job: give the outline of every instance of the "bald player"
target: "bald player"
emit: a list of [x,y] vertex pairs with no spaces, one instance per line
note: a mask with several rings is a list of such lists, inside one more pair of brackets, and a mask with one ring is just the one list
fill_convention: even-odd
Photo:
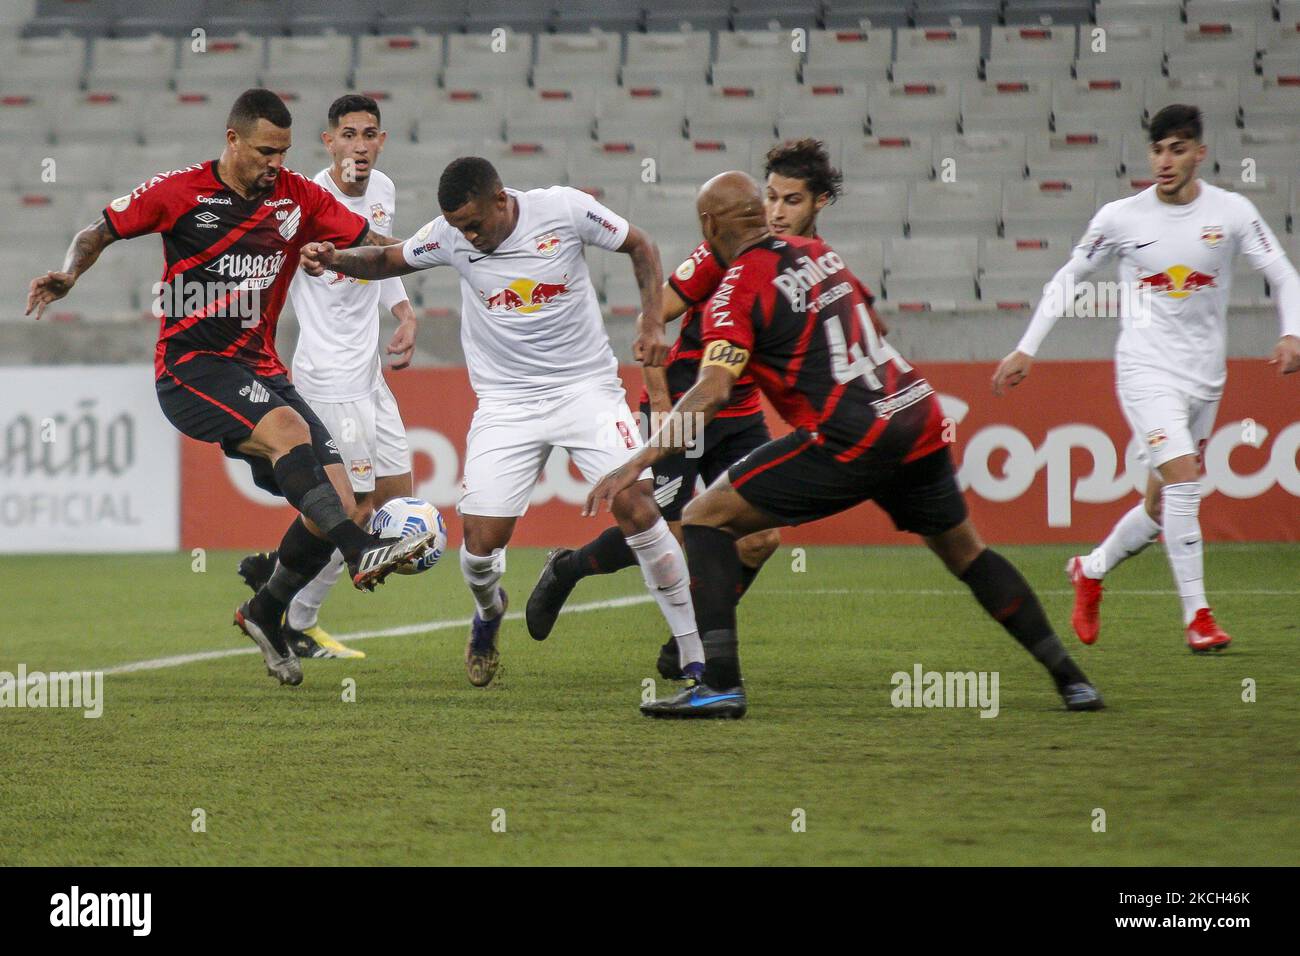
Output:
[[[674,407],[671,418],[700,414],[707,421],[728,403],[735,380],[747,370],[794,431],[746,455],[685,508],[683,523],[693,600],[706,660],[703,680],[671,696],[641,705],[643,714],[659,717],[742,717],[748,708],[739,665],[736,608],[742,571],[736,539],[768,529],[818,520],[872,499],[901,530],[916,533],[970,589],[983,608],[1048,669],[1068,710],[1095,710],[1104,706],[1099,694],[1065,650],[1027,582],[1010,563],[983,543],[969,518],[942,432],[942,412],[931,385],[885,341],[871,294],[824,241],[814,237],[774,236],[767,226],[758,185],[747,174],[732,171],[708,181],[696,202],[703,236],[727,271],[702,320],[704,352],[697,382]],[[670,419],[650,443],[594,486],[584,512],[592,515],[661,458],[682,451],[682,433]]]

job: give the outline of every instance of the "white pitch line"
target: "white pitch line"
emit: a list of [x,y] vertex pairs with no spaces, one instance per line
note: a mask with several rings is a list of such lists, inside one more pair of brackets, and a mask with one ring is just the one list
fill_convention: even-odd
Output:
[[[832,589],[768,589],[754,590],[754,594],[854,594],[876,596],[903,595],[926,596],[950,596],[970,594],[969,590],[961,589],[880,589],[858,588],[836,588]],[[1256,589],[1218,591],[1214,593],[1238,595],[1281,596],[1300,595],[1300,590]],[[1152,596],[1175,595],[1173,588],[1152,590],[1106,588],[1107,596],[1121,595]],[[1073,595],[1073,589],[1035,589],[1035,593],[1050,595]]]
[[[80,674],[101,673],[105,676],[171,668],[199,662],[260,653],[258,647],[246,646],[144,660],[108,667],[98,671],[58,672]],[[350,642],[385,637],[408,636],[470,626],[472,618],[432,621],[388,628],[335,635],[338,640]],[[573,605],[565,608],[561,614],[581,613],[650,603],[653,599],[648,593]],[[507,621],[524,619],[524,612],[511,612],[504,615]],[[27,677],[22,686],[26,687],[45,677],[41,674]]]

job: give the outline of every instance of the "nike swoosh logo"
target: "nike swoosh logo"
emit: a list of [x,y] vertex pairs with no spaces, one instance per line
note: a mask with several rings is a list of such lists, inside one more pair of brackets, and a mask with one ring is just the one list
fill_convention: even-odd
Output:
[[1140,249],[1155,243],[1160,240],[1153,240],[1148,242],[1140,244],[1136,244],[1134,248],[1136,249]]
[[697,707],[720,701],[735,699],[740,699],[742,695],[738,694],[730,694],[726,695],[719,695],[705,698],[703,697],[692,697],[689,704],[693,707]]
[[491,256],[483,256],[476,258],[472,257],[468,257],[468,261],[472,264],[487,258]]

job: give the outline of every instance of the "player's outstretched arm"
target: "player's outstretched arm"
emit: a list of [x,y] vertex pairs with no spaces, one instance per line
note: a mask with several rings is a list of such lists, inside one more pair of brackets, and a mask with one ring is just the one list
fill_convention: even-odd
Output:
[[332,242],[313,242],[305,244],[300,251],[301,266],[309,275],[320,276],[327,270],[332,270],[341,274],[357,278],[373,280],[409,274],[417,270],[406,262],[400,241],[395,241],[391,244],[362,246],[346,250],[338,250]]
[[637,321],[637,333],[633,347],[634,357],[644,366],[658,367],[665,364],[669,349],[664,331],[663,300],[663,278],[658,247],[649,235],[634,225],[629,224],[628,235],[618,250],[631,258],[635,278],[641,295],[642,309]]
[[104,248],[117,239],[102,216],[99,221],[88,226],[77,233],[67,251],[61,270],[49,272],[32,280],[29,287],[25,314],[31,314],[35,308],[35,318],[39,320],[48,304],[67,295],[81,274],[92,266]]
[[394,304],[391,309],[393,316],[398,319],[399,325],[386,349],[387,354],[395,356],[391,365],[394,370],[406,369],[411,363],[416,343],[417,323],[415,311],[408,300],[404,300]]
[[1300,276],[1285,255],[1275,258],[1260,269],[1269,283],[1278,313],[1281,335],[1271,354],[1269,364],[1278,366],[1280,374],[1291,374],[1300,371]]

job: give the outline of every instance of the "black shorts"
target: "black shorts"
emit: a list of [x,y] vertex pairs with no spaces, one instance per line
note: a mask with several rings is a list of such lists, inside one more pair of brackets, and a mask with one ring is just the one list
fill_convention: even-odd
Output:
[[[655,499],[664,518],[669,521],[680,521],[685,507],[694,494],[697,478],[703,478],[705,485],[710,485],[733,464],[746,455],[772,440],[762,413],[739,417],[715,418],[704,427],[702,454],[692,458],[683,453],[663,460],[653,466]],[[650,422],[650,406],[644,403],[641,407],[642,422]]]
[[760,448],[729,469],[730,484],[749,503],[791,526],[824,518],[871,499],[889,515],[897,529],[927,536],[943,533],[961,523],[968,514],[947,446],[910,462],[882,462],[867,455],[849,462],[836,461],[833,453],[817,443],[807,431],[799,429]]
[[269,459],[241,454],[237,448],[269,412],[281,407],[292,407],[308,423],[314,452],[322,466],[343,462],[334,440],[311,408],[294,389],[287,376],[259,377],[246,365],[217,355],[197,355],[185,363],[165,370],[155,384],[162,412],[178,431],[193,439],[220,444],[227,457],[248,461],[256,485],[273,494],[281,495]]

